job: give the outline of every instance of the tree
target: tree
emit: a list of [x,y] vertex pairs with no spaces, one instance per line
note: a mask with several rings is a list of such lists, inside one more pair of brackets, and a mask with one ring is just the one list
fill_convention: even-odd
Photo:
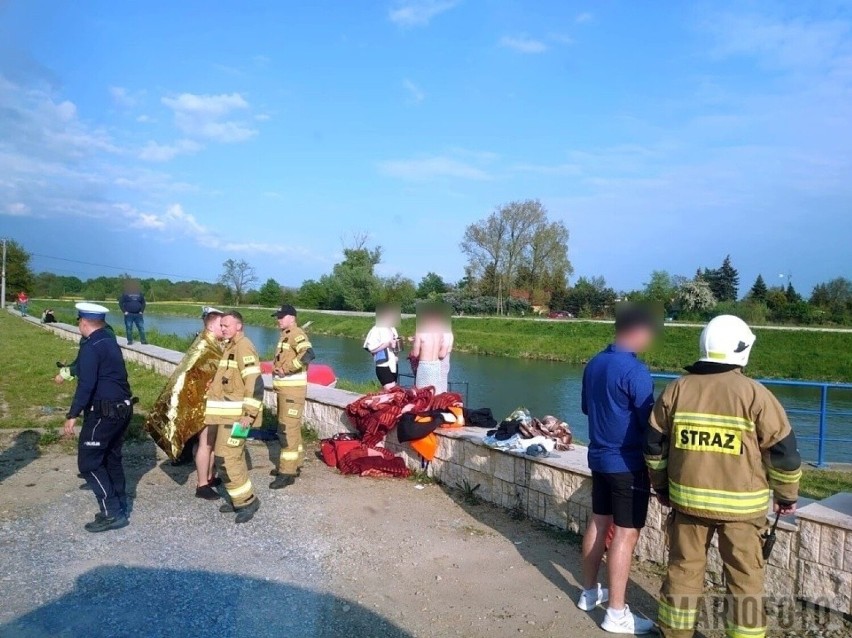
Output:
[[21,244],[14,240],[7,240],[6,245],[6,291],[7,299],[13,299],[21,290],[31,294],[33,290],[34,280],[34,276],[30,268],[30,263],[31,255],[25,250]]
[[263,306],[270,307],[278,307],[282,302],[283,294],[281,285],[274,278],[270,278],[258,289],[258,303]]
[[428,272],[423,278],[417,286],[416,294],[419,299],[428,299],[447,292],[449,288],[440,275],[433,272]]
[[852,302],[852,281],[843,277],[839,277],[827,282],[816,285],[812,292],[810,303],[816,306],[827,309],[834,307],[845,307]]
[[218,280],[222,285],[226,286],[233,297],[234,304],[239,306],[245,294],[252,285],[258,281],[255,270],[249,263],[244,260],[237,261],[233,259],[227,259],[223,264],[223,271]]
[[705,280],[710,286],[712,292],[717,301],[721,302],[726,301],[736,301],[738,297],[739,276],[737,270],[733,267],[730,256],[731,255],[727,255],[719,269],[713,270],[705,269],[702,274],[701,279]]
[[785,293],[788,303],[793,304],[797,304],[802,302],[803,300],[801,296],[795,289],[792,284],[792,282],[788,282],[787,289],[786,287]]
[[703,279],[696,279],[682,283],[677,292],[677,301],[680,308],[686,312],[704,312],[711,309],[716,305],[717,301],[713,294],[709,283]]
[[768,288],[761,274],[759,274],[750,291],[748,296],[751,300],[756,301],[765,302],[768,292]]
[[415,301],[419,296],[418,289],[412,280],[398,274],[382,280],[378,300],[379,303],[392,303],[397,305],[401,308],[403,312],[414,312]]
[[496,209],[486,218],[468,226],[460,246],[468,259],[468,270],[481,279],[481,294],[496,294],[498,313],[502,313],[506,310],[505,298],[510,292],[513,285],[519,284],[530,292],[530,296],[548,280],[552,281],[554,273],[562,273],[565,279],[573,270],[567,256],[568,231],[562,222],[549,222],[546,210],[538,199],[510,202]]
[[572,289],[568,289],[564,303],[565,307],[556,309],[566,310],[575,316],[588,317],[594,317],[608,315],[615,303],[616,295],[614,290],[607,286],[603,277],[596,277],[590,278],[580,277]]

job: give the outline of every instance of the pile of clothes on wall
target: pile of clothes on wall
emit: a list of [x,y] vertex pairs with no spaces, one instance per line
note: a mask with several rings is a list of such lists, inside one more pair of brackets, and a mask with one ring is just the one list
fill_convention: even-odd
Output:
[[383,445],[388,432],[396,428],[398,441],[408,443],[427,462],[434,459],[438,446],[437,429],[466,426],[493,427],[497,424],[489,409],[471,410],[464,408],[461,395],[451,392],[436,394],[433,388],[398,388],[363,396],[347,406],[346,413],[357,434],[340,434],[321,442],[321,452],[326,463],[344,473],[365,476],[407,477],[411,474],[403,459],[395,455]]
[[540,458],[549,456],[554,450],[565,451],[572,449],[572,442],[573,438],[568,424],[553,416],[548,415],[539,420],[533,417],[528,409],[518,408],[502,421],[496,429],[488,431],[483,443],[491,447],[508,451],[520,452],[528,456]]

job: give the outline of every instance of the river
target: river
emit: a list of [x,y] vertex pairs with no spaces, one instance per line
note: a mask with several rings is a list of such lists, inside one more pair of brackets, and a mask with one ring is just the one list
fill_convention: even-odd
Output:
[[[452,354],[450,378],[452,389],[467,397],[467,405],[471,407],[490,407],[498,421],[519,406],[527,407],[536,417],[552,414],[568,422],[577,440],[586,441],[588,436],[586,420],[580,409],[580,392],[583,367],[566,363],[458,353]],[[311,334],[311,340],[317,355],[317,361],[332,366],[338,378],[364,383],[375,379],[372,363],[357,339]],[[145,314],[146,326],[164,334],[172,333],[183,336],[195,334],[201,327],[200,321],[183,317]],[[774,386],[772,390],[788,410],[811,409],[818,407],[819,390],[812,388]],[[816,443],[803,437],[816,436],[818,429],[818,416],[809,414],[795,414],[791,416],[798,437],[803,458],[812,461],[817,458]],[[279,337],[278,329],[247,325],[246,332],[262,356],[269,357]],[[827,461],[852,463],[852,450],[849,445],[835,443],[828,446]],[[831,436],[852,438],[852,420],[848,417],[830,418]],[[833,409],[852,413],[852,392],[831,394]],[[410,372],[407,361],[401,361],[401,372]],[[666,381],[659,381],[657,391],[661,389]]]

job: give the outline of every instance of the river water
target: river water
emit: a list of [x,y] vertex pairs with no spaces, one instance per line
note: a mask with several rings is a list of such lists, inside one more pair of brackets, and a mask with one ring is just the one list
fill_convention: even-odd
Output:
[[[460,353],[453,353],[451,361],[451,388],[465,396],[469,407],[490,407],[498,421],[519,406],[527,407],[536,417],[552,414],[567,422],[578,441],[587,441],[587,423],[579,405],[583,366],[557,362],[518,359]],[[311,334],[318,362],[332,366],[338,378],[364,383],[375,379],[371,358],[366,354],[359,340]],[[182,336],[194,335],[201,327],[201,321],[182,317],[145,314],[146,326],[164,334],[172,333]],[[816,443],[803,437],[816,436],[818,429],[818,416],[809,414],[790,414],[798,438],[803,458],[814,462],[817,458]],[[819,389],[775,386],[771,388],[787,409],[813,409],[818,407]],[[279,338],[278,329],[248,325],[245,331],[263,358],[269,358]],[[829,418],[830,436],[852,438],[852,418],[838,416]],[[833,462],[852,462],[852,447],[847,443],[828,444],[827,460]],[[830,396],[832,409],[852,413],[852,392],[833,391]],[[410,373],[408,362],[403,360],[400,364],[402,373]],[[658,382],[658,393],[664,385],[665,380]],[[411,383],[410,379],[403,379],[402,383]]]

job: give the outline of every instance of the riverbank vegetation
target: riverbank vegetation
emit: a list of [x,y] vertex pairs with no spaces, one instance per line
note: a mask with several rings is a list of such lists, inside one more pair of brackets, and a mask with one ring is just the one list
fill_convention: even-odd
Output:
[[[538,321],[501,318],[462,317],[453,322],[457,351],[475,354],[560,361],[582,364],[607,344],[612,338],[612,324],[576,320],[554,321]],[[830,332],[760,329],[754,329],[758,337],[748,370],[749,374],[756,377],[847,382],[852,382],[852,332]],[[654,370],[677,372],[697,358],[699,327],[667,326],[655,349],[642,357]],[[373,317],[305,311],[300,313],[301,323],[311,322],[310,330],[317,334],[362,339],[373,323]],[[197,318],[200,314],[200,306],[192,304],[163,303],[151,305],[149,312]],[[73,320],[73,301],[34,301],[31,305],[34,314],[51,303],[61,320]],[[269,309],[240,308],[245,319],[249,324],[274,327]],[[404,319],[401,328],[402,335],[412,335],[414,330],[414,319]],[[178,344],[170,345],[152,333],[151,342],[175,349],[186,349]],[[111,319],[117,332],[123,333],[123,322],[117,313]],[[105,302],[107,306],[117,312],[117,304]]]
[[[4,338],[4,347],[0,349],[0,368],[5,372],[0,378],[0,428],[42,428],[47,434],[44,442],[60,440],[56,428],[61,427],[75,386],[73,381],[56,386],[52,380],[56,373],[55,360],[69,361],[75,354],[78,346],[4,312],[0,316],[0,333]],[[802,480],[801,491],[803,496],[820,499],[842,491],[852,491],[852,472],[806,469]],[[127,363],[133,393],[141,399],[137,412],[141,417],[154,402],[163,386],[164,377],[133,363]],[[363,392],[377,389],[377,384],[349,384],[341,382],[341,389]],[[140,430],[141,418],[134,420],[134,438],[147,436]],[[67,308],[61,312],[69,313]]]

